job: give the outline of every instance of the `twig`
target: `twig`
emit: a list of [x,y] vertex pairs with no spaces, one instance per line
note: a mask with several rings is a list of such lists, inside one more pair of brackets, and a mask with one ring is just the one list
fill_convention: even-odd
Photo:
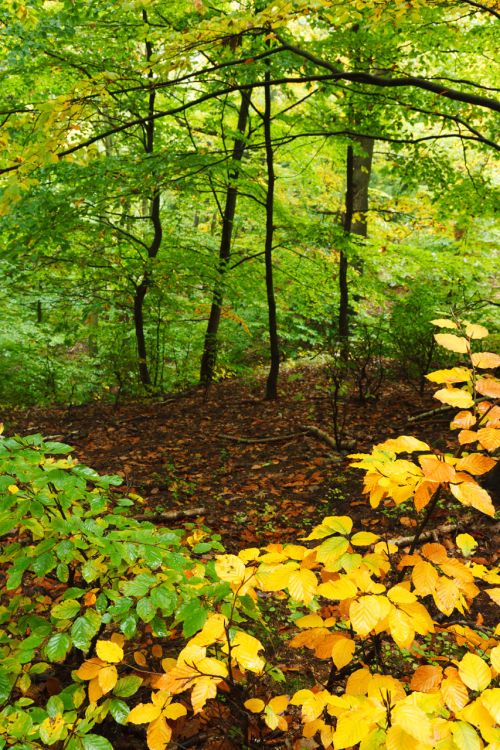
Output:
[[157,514],[141,514],[133,516],[135,520],[157,522],[176,520],[182,518],[196,516],[205,513],[206,509],[204,505],[198,507],[168,511]]
[[407,422],[411,423],[427,417],[434,416],[435,414],[452,410],[454,407],[447,405],[443,405],[445,406],[435,408],[407,418]]

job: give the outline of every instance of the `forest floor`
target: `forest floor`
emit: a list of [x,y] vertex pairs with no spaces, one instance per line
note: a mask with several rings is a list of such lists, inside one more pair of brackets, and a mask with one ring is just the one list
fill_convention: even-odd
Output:
[[[408,422],[409,418],[439,407],[430,388],[422,397],[412,385],[388,378],[378,400],[362,403],[352,399],[348,407],[348,451],[340,453],[314,435],[304,434],[304,426],[314,426],[332,435],[332,411],[320,368],[302,367],[283,372],[278,402],[263,400],[264,383],[258,379],[251,387],[234,378],[213,385],[208,392],[201,387],[158,399],[135,400],[116,405],[98,402],[79,407],[18,409],[3,414],[6,435],[39,432],[45,436],[71,444],[79,461],[103,473],[123,476],[125,490],[139,495],[144,499],[131,512],[140,515],[199,509],[191,518],[165,522],[170,527],[187,522],[206,525],[220,536],[227,551],[234,552],[244,547],[296,541],[328,515],[351,515],[356,530],[369,529],[389,539],[410,536],[418,522],[411,502],[395,508],[391,501],[374,511],[362,493],[362,471],[351,468],[347,452],[369,452],[374,444],[402,434],[414,435],[440,449],[455,449],[455,435],[449,431],[450,413],[439,411],[427,418]],[[432,525],[440,542],[453,549],[455,535],[466,528],[479,543],[476,561],[492,566],[498,556],[493,528],[495,520],[444,501],[437,510]],[[226,739],[226,728],[221,735],[193,717],[182,728],[183,747],[232,750],[239,745]],[[113,726],[108,729],[115,749],[134,750],[144,747],[143,730]],[[495,622],[495,609],[486,594],[479,595],[468,618],[473,622],[480,611],[486,625]],[[311,673],[311,656],[294,654],[294,672],[303,676]],[[275,739],[264,745],[278,749],[292,746]]]
[[[200,387],[159,399],[137,400],[117,405],[100,402],[66,408],[35,408],[4,413],[6,434],[39,432],[72,445],[79,460],[102,473],[122,475],[125,489],[141,496],[144,501],[137,513],[157,513],[203,507],[203,511],[191,519],[220,534],[227,551],[276,542],[295,541],[326,515],[352,515],[358,528],[367,527],[389,537],[410,534],[417,520],[410,502],[395,509],[391,501],[374,512],[362,494],[362,471],[350,468],[349,452],[369,452],[374,444],[402,434],[411,434],[441,449],[455,449],[454,434],[449,432],[450,411],[409,423],[408,418],[439,407],[430,388],[422,397],[411,384],[388,378],[378,400],[361,403],[353,399],[347,409],[347,441],[349,450],[340,454],[316,436],[303,434],[303,426],[313,425],[332,435],[332,412],[321,370],[312,366],[285,371],[280,384],[280,399],[273,403],[262,398],[264,383],[257,380],[251,387],[234,378],[213,384],[208,392]],[[478,542],[489,546],[488,519],[476,513]],[[436,515],[434,525],[450,521],[453,513],[444,503]]]

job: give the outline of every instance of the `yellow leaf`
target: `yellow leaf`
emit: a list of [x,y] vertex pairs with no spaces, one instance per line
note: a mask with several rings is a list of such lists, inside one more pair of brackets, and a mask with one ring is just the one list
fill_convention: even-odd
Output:
[[464,390],[455,388],[444,388],[437,391],[434,395],[435,398],[446,404],[460,408],[467,408],[474,405],[474,401],[470,393]]
[[283,549],[283,552],[288,558],[296,560],[303,560],[311,551],[302,545],[287,544]]
[[312,571],[306,569],[292,572],[289,578],[287,587],[290,594],[295,601],[300,601],[307,605],[312,601],[318,587],[317,579]]
[[448,319],[435,319],[430,321],[432,324],[437,326],[438,327],[448,328],[453,329],[458,329],[458,325],[453,321]]
[[409,649],[414,641],[415,633],[411,620],[403,611],[393,608],[389,615],[389,630],[392,637],[395,642],[400,648]]
[[228,670],[225,663],[213,657],[205,657],[197,662],[194,666],[198,674],[206,676],[225,678],[228,674]]
[[369,546],[373,544],[379,540],[380,536],[371,532],[362,531],[353,535],[350,540],[352,545],[357,546]]
[[433,693],[438,691],[443,678],[443,671],[440,666],[424,665],[416,669],[412,677],[410,684],[410,689],[414,691],[429,693]]
[[472,374],[470,369],[463,367],[454,367],[454,368],[438,370],[428,374],[425,377],[432,382],[439,384],[448,383],[456,383],[465,382],[471,380]]
[[469,724],[462,721],[453,722],[451,729],[455,746],[460,750],[482,750],[483,745],[475,729]]
[[[162,715],[151,722],[148,727],[147,734],[147,743],[149,750],[164,750],[167,746],[172,736],[172,731]],[[140,724],[144,722],[136,722]]]
[[419,750],[421,746],[415,739],[405,732],[403,728],[399,726],[392,726],[387,730],[386,739],[385,750]]
[[13,484],[9,485],[7,489],[8,489],[9,493],[13,494],[17,494],[20,490],[20,488],[16,485]]
[[187,710],[185,706],[179,703],[172,703],[163,708],[162,715],[168,719],[175,720],[187,714]]
[[118,679],[118,675],[117,670],[115,666],[111,665],[112,666],[106,666],[102,668],[97,676],[98,681],[104,695],[114,688],[116,684]]
[[328,599],[341,601],[347,599],[353,598],[357,594],[358,590],[356,585],[352,581],[345,577],[341,577],[340,579],[333,581],[331,580],[321,584],[318,587],[318,594]]
[[346,716],[342,716],[338,719],[334,735],[334,744],[335,750],[344,750],[352,747],[361,741],[369,734],[373,727],[373,722],[367,720],[366,714],[358,715],[363,712],[350,711]]
[[[260,641],[247,633],[237,632],[235,635],[231,644],[231,654],[241,668],[259,674],[262,672],[265,666],[265,661],[262,657],[258,656],[258,652],[264,648]],[[226,644],[222,649],[227,654],[228,648]]]
[[279,714],[286,710],[286,709],[289,704],[290,700],[288,695],[280,695],[276,696],[270,700],[268,706],[274,713]]
[[307,689],[303,689],[296,692],[289,702],[293,705],[302,705],[302,720],[307,723],[312,722],[317,719],[322,713],[327,703],[329,695],[328,691],[322,691],[315,693]]
[[411,696],[408,698],[396,704],[391,713],[391,721],[393,725],[403,728],[405,732],[421,743],[430,743],[431,733],[431,723],[425,712],[419,707],[411,702]]
[[217,555],[215,566],[216,573],[221,580],[233,583],[239,583],[244,580],[246,568],[244,562],[239,557],[229,554],[227,555]]
[[96,644],[96,652],[98,656],[102,661],[110,663],[118,663],[123,660],[124,654],[122,647],[116,643],[110,641],[98,640]]
[[434,338],[439,345],[448,350],[458,353],[467,353],[469,350],[469,343],[465,338],[452,334],[434,334]]
[[287,587],[290,576],[294,569],[291,563],[289,566],[285,565],[281,565],[269,571],[259,569],[257,580],[260,588],[265,591],[280,591]]
[[480,699],[481,703],[485,706],[488,712],[496,723],[500,725],[500,688],[492,688],[486,690],[481,694]]
[[220,681],[219,677],[215,679],[211,677],[206,676],[197,679],[193,686],[191,694],[191,702],[194,714],[200,713],[206,704],[207,700],[215,698],[217,694],[217,685]]
[[474,551],[478,545],[477,541],[468,533],[466,533],[457,535],[455,542],[465,557],[469,557]]
[[443,576],[439,578],[436,588],[433,594],[434,601],[439,610],[446,615],[450,615],[460,601],[461,593],[455,581]]
[[312,532],[306,537],[303,539],[308,540],[318,539],[335,534],[347,535],[352,531],[353,522],[351,518],[347,516],[332,516],[330,517],[326,517],[320,525],[314,528]]
[[355,642],[351,639],[342,637],[336,641],[332,648],[331,657],[337,669],[341,669],[352,661],[356,646]]
[[474,453],[466,456],[457,461],[456,466],[456,471],[466,471],[471,474],[476,475],[481,475],[488,472],[493,469],[497,462],[496,460],[483,454]]
[[85,680],[90,680],[96,677],[101,669],[104,665],[102,661],[97,659],[93,659],[84,662],[79,668],[76,672],[76,674],[80,679]]
[[[315,614],[310,614],[299,618],[293,623],[301,629],[315,628],[323,626],[323,619],[319,615]],[[318,591],[319,593],[319,586]]]
[[371,674],[367,669],[363,668],[357,670],[350,675],[347,681],[345,691],[345,695],[366,695],[368,684],[371,679]]
[[476,654],[467,653],[459,663],[458,668],[460,678],[467,687],[474,691],[482,691],[486,689],[490,683],[492,678],[490,667]]
[[246,563],[258,559],[260,555],[260,549],[253,547],[255,548],[247,548],[242,550],[238,553],[238,557]]
[[491,664],[494,670],[500,675],[500,645],[493,648],[490,653],[490,658]]
[[387,595],[391,602],[395,604],[410,604],[416,601],[416,597],[414,593],[408,591],[408,589],[401,585],[396,585],[388,591]]
[[381,618],[381,613],[378,601],[376,596],[363,596],[359,599],[352,602],[349,609],[349,616],[352,626],[356,632],[363,637],[369,634],[372,629],[377,625]]
[[395,453],[407,452],[408,453],[418,451],[431,450],[428,444],[412,436],[403,435],[395,439],[391,438],[375,446],[376,449],[380,449],[386,451],[391,451]]
[[468,702],[469,698],[467,688],[459,677],[458,672],[455,668],[450,667],[445,670],[446,677],[441,684],[440,689],[447,707],[455,713],[461,710]]
[[471,355],[472,362],[476,368],[483,369],[494,369],[500,366],[500,355],[494,353],[488,352],[478,352]]
[[127,718],[127,722],[135,724],[139,724],[150,723],[159,717],[161,713],[161,707],[149,703],[145,704],[141,703],[132,709]]
[[481,339],[486,337],[489,335],[489,331],[483,326],[475,324],[468,324],[465,331],[467,336],[472,339]]
[[400,605],[399,608],[405,612],[410,617],[412,626],[416,632],[422,635],[434,632],[434,625],[433,621],[424,605],[416,601],[415,603],[406,605]]
[[496,513],[490,496],[487,491],[474,482],[463,482],[460,484],[450,484],[450,490],[455,497],[464,505],[473,507],[488,515],[493,517]]
[[202,646],[206,646],[211,645],[217,642],[223,642],[226,638],[226,628],[228,621],[224,615],[218,613],[209,615],[201,631],[194,636],[189,642]]
[[255,699],[250,699],[244,702],[244,706],[253,713],[259,713],[263,711],[265,707],[265,704],[263,700],[254,698]]

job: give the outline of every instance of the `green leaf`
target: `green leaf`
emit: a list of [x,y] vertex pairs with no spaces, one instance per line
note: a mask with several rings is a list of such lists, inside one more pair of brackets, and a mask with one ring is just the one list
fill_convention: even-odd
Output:
[[81,606],[79,602],[73,599],[70,599],[57,604],[53,607],[51,611],[51,615],[56,619],[73,619],[76,614],[80,612]]
[[179,611],[177,616],[180,621],[183,622],[183,635],[186,637],[190,637],[200,630],[203,626],[208,616],[208,610],[202,606],[198,599],[194,599],[183,605]]
[[124,619],[120,625],[120,629],[127,639],[131,639],[135,633],[137,628],[137,618],[132,614]]
[[177,603],[177,596],[175,590],[167,584],[163,584],[152,589],[150,594],[150,598],[154,605],[161,610],[164,615],[169,615],[173,613]]
[[154,617],[156,613],[157,607],[153,603],[149,597],[144,597],[137,602],[137,613],[143,622],[147,623],[151,621]]
[[116,684],[113,690],[113,695],[124,698],[130,697],[136,693],[143,681],[140,677],[134,675],[130,675],[119,679]]
[[143,597],[147,595],[149,591],[157,582],[156,577],[146,573],[137,575],[133,580],[124,582],[120,587],[123,593],[127,596]]
[[84,750],[113,750],[113,747],[109,741],[103,737],[99,735],[91,734],[87,734],[82,738],[82,742]]
[[[112,716],[117,723],[122,725],[126,724],[127,718],[130,710],[126,703],[116,698],[112,698],[109,705],[109,710]],[[116,687],[115,690],[116,693]]]
[[88,610],[85,615],[77,618],[74,622],[71,628],[71,637],[74,645],[82,651],[87,651],[90,645],[91,640],[95,636],[99,629],[101,621],[99,615],[91,610]]
[[50,638],[44,648],[44,655],[50,662],[60,662],[64,660],[71,647],[71,638],[65,633],[57,633]]

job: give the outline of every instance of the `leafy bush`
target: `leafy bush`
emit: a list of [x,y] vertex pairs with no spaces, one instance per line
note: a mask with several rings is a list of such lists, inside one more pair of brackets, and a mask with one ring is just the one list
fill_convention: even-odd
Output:
[[[437,454],[429,445],[408,435],[384,441],[369,454],[356,454],[354,465],[365,471],[365,490],[374,509],[383,501],[413,501],[422,518],[408,551],[368,530],[356,532],[349,516],[329,516],[299,543],[244,549],[238,555],[224,554],[218,538],[201,529],[190,532],[163,530],[125,515],[136,498],[119,494],[117,477],[103,477],[69,457],[68,445],[44,442],[40,436],[0,441],[0,533],[6,542],[0,560],[5,571],[1,589],[0,690],[0,747],[22,750],[53,746],[58,750],[112,750],[110,721],[118,722],[124,735],[129,724],[146,725],[149,750],[162,750],[181,734],[186,721],[220,722],[225,737],[230,727],[236,747],[262,747],[280,731],[302,731],[294,746],[368,750],[460,750],[498,747],[500,644],[483,621],[466,619],[470,605],[486,583],[486,594],[498,602],[500,574],[470,559],[477,542],[468,534],[457,535],[456,544],[465,559],[437,542],[418,545],[437,503],[445,493],[463,506],[494,516],[491,498],[476,480],[497,464],[491,454],[499,447],[500,383],[487,372],[500,364],[499,355],[471,351],[473,341],[488,335],[484,327],[450,320],[436,320],[434,325],[454,331],[436,334],[437,343],[468,358],[471,365],[437,371],[428,378],[441,386],[435,396],[442,402],[460,409],[451,423],[460,443],[455,453]],[[272,680],[286,683],[285,673],[266,661],[266,610],[270,596],[288,604],[294,635],[287,646],[309,649],[319,661],[314,674],[298,689],[273,695]]]

